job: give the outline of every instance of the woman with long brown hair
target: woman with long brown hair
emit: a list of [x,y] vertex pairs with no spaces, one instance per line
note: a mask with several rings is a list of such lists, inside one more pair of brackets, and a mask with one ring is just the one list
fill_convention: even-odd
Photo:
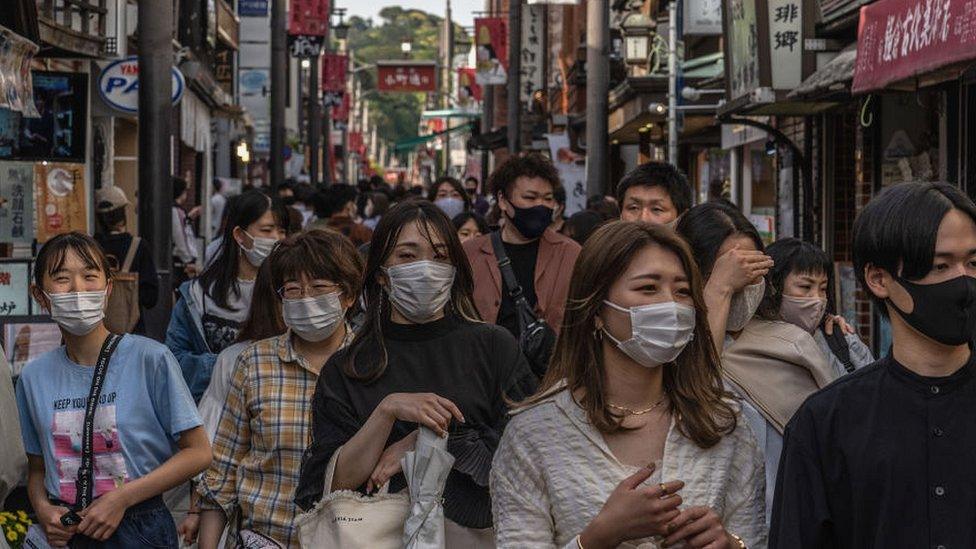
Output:
[[[492,457],[507,420],[506,399],[523,399],[535,389],[536,381],[512,336],[504,329],[480,321],[472,299],[472,274],[454,227],[440,209],[427,201],[409,200],[391,209],[378,224],[369,252],[364,281],[365,321],[349,347],[333,356],[322,371],[312,403],[313,439],[305,455],[295,501],[306,510],[320,500],[323,493],[344,489],[369,493],[389,482],[390,493],[406,488],[399,459],[414,446],[420,424],[444,436],[455,461],[444,488],[447,546],[471,549],[493,545],[488,480]],[[323,486],[326,466],[339,447],[332,486]]]
[[669,546],[681,542],[692,548],[729,549],[765,546],[763,457],[750,430],[741,419],[737,404],[723,388],[718,358],[708,328],[700,275],[687,245],[668,228],[617,221],[599,229],[588,240],[575,267],[569,291],[565,319],[548,372],[538,393],[517,408],[502,438],[492,467],[491,488],[498,547],[537,547],[596,548]]

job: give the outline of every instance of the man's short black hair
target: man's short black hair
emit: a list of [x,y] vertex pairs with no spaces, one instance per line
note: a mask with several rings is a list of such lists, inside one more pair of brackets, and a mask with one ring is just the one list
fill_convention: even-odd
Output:
[[[865,279],[865,267],[871,265],[881,268],[891,274],[909,280],[918,280],[925,277],[933,267],[939,226],[947,213],[953,209],[959,209],[976,222],[976,205],[956,187],[945,183],[903,183],[886,189],[870,201],[855,221],[853,235],[853,258],[855,273],[859,283],[871,296],[879,306],[884,304],[868,290]],[[881,310],[886,313],[886,307],[881,306]]]
[[313,206],[316,216],[321,219],[328,219],[333,215],[340,212],[351,202],[355,202],[358,195],[356,188],[350,185],[344,184],[333,184],[325,190],[318,193],[313,197]]
[[690,209],[692,204],[692,190],[685,175],[677,168],[671,164],[663,162],[652,161],[640,165],[623,177],[617,185],[616,196],[621,208],[624,207],[624,198],[628,189],[635,186],[662,187],[669,195],[679,215]]
[[495,196],[502,195],[509,198],[511,189],[519,177],[540,178],[550,183],[554,190],[561,185],[558,172],[550,160],[539,154],[534,153],[521,156],[513,156],[507,160],[493,172],[489,178],[489,187]]

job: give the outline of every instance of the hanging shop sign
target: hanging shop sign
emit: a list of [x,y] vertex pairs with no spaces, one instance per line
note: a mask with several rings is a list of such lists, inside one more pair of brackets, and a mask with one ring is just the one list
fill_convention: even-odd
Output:
[[437,66],[435,61],[378,61],[377,66],[377,89],[382,92],[432,92],[437,90]]
[[34,190],[36,194],[37,241],[42,244],[55,235],[73,231],[88,232],[86,204],[87,200],[85,173],[86,168],[85,164],[43,162],[34,164]]
[[18,243],[32,243],[34,236],[33,211],[33,163],[27,162],[0,162],[0,241]]
[[500,17],[476,18],[475,23],[477,80],[479,85],[501,85],[506,83],[507,78],[508,39],[507,19]]
[[0,317],[9,316],[26,316],[30,314],[30,296],[29,292],[30,270],[30,262],[25,260],[9,260],[0,262]]
[[339,105],[332,108],[332,114],[333,128],[337,130],[344,130],[348,129],[348,125],[350,112],[350,99],[348,94],[344,94]]
[[462,106],[470,106],[472,102],[478,102],[482,100],[482,87],[477,83],[476,68],[458,68],[458,103]]
[[770,109],[787,100],[787,94],[798,86],[816,70],[816,52],[804,50],[805,38],[814,37],[817,7],[815,3],[798,0],[730,0],[723,2],[724,36],[727,46],[725,58],[727,95],[727,101],[719,113],[750,112],[764,104]]
[[530,104],[534,93],[538,90],[543,90],[545,86],[543,65],[544,59],[544,40],[543,35],[545,10],[544,6],[530,5],[523,10],[522,17],[522,44],[520,53],[521,59],[520,99],[523,104]]
[[322,56],[322,92],[333,92],[341,95],[345,90],[346,86],[346,77],[348,66],[348,58],[345,54],[327,53]]
[[32,90],[32,80],[30,67],[32,59],[39,49],[37,45],[5,27],[0,25],[0,87],[0,107],[20,113],[27,117],[36,117],[41,116],[35,108]]
[[682,3],[684,8],[682,25],[684,34],[687,36],[722,35],[722,5],[721,0],[686,0]]
[[586,187],[586,170],[584,159],[571,149],[569,137],[567,133],[546,134],[550,150],[550,154],[566,193],[566,202],[565,215],[569,216],[586,209],[587,194]]
[[976,0],[882,0],[861,8],[858,36],[858,48],[852,89],[853,93],[863,93],[884,88],[889,84],[928,73],[976,58]]
[[328,31],[330,6],[328,0],[292,0],[290,4],[288,35],[289,48],[292,56],[300,58],[314,58],[320,54]]
[[[104,102],[112,108],[128,113],[133,114],[138,112],[139,65],[137,56],[132,56],[113,62],[102,69],[98,82],[99,93]],[[181,71],[174,66],[171,70],[172,78],[172,95],[171,100],[174,105],[178,103],[182,97],[185,90],[185,80]]]

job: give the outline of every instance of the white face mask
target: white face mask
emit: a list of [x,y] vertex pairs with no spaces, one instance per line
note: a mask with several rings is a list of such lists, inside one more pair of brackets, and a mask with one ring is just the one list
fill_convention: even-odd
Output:
[[302,339],[309,342],[319,342],[328,338],[336,331],[345,312],[341,304],[339,292],[333,292],[321,295],[322,296],[283,300],[283,318],[285,325]]
[[765,290],[765,279],[761,279],[759,283],[747,286],[732,296],[729,313],[727,321],[726,330],[730,332],[737,332],[742,330],[753,317],[764,296]]
[[430,320],[449,302],[456,271],[453,265],[435,261],[424,260],[388,267],[385,271],[390,283],[387,289],[392,305],[411,322],[420,323]]
[[440,208],[445,213],[449,219],[452,219],[463,212],[465,204],[463,200],[459,198],[449,197],[435,199],[434,204]]
[[630,314],[632,338],[622,341],[617,340],[604,327],[603,332],[616,344],[619,349],[635,361],[645,367],[652,368],[674,361],[693,338],[696,320],[696,313],[694,307],[674,302],[668,302],[635,307],[628,309],[607,301],[603,301],[608,307]]
[[72,292],[53,294],[44,293],[50,301],[50,316],[61,328],[74,335],[79,336],[88,334],[100,324],[104,317],[104,310],[106,290],[99,291],[79,292]]
[[248,249],[239,244],[247,259],[255,268],[260,267],[263,262],[275,248],[278,242],[276,238],[256,237],[251,235],[246,231],[242,231],[252,239],[252,247]]

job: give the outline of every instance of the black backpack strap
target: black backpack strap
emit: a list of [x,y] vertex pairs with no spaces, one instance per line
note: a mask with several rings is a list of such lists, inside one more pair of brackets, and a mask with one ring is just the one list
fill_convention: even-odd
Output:
[[855,367],[851,359],[850,353],[850,349],[847,342],[846,337],[841,329],[835,325],[832,334],[827,334],[825,330],[821,327],[825,339],[831,351],[834,355],[842,364],[847,372],[850,373],[855,371]]

